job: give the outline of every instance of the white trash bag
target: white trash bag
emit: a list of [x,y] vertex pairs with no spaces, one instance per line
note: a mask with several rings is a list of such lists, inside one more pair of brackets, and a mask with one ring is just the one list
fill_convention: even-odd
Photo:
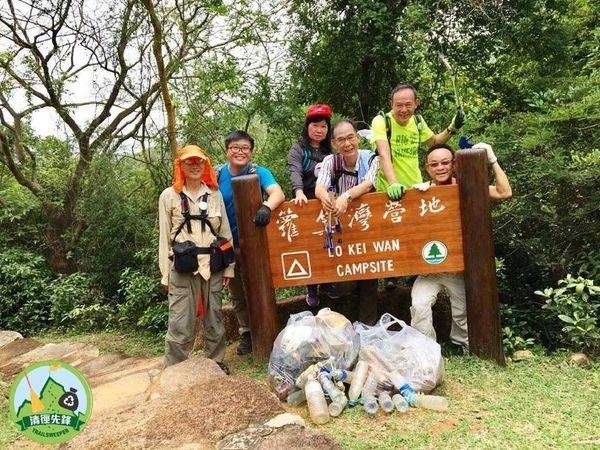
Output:
[[[429,392],[444,381],[444,362],[441,352],[441,348],[438,343],[390,314],[386,313],[381,318],[377,325],[371,326],[356,322],[354,326],[360,337],[361,345],[360,359],[366,360],[380,378],[391,382],[391,373],[400,374],[418,392]],[[399,331],[388,330],[394,324],[398,324],[403,328]]]
[[349,369],[356,363],[360,347],[360,340],[351,323],[342,315],[332,311],[328,308],[322,308],[315,317],[309,310],[291,315],[285,327],[279,334],[275,340],[269,362],[269,384],[281,400],[285,400],[288,395],[298,390],[295,384],[296,378],[307,368],[313,364],[327,361],[331,368],[338,368]]

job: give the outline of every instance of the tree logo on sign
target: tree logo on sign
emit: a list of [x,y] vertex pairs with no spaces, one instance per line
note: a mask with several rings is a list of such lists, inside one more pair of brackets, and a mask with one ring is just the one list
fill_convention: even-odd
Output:
[[422,251],[422,257],[425,262],[433,265],[442,263],[447,257],[447,247],[443,242],[439,241],[429,241],[423,246]]

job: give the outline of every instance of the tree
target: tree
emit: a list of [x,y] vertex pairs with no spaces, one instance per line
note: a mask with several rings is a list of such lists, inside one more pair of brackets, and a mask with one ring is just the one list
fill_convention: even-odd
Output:
[[[173,0],[156,5],[154,18],[160,21],[160,30],[151,26],[144,6],[136,0],[112,1],[102,4],[88,0],[45,0],[34,2],[26,0],[9,0],[0,7],[0,66],[3,70],[0,76],[0,163],[6,167],[18,182],[32,192],[41,204],[47,222],[44,239],[52,269],[63,272],[75,269],[67,256],[85,226],[85,222],[76,220],[75,211],[82,192],[82,182],[94,157],[102,153],[113,153],[132,139],[139,139],[143,150],[163,125],[153,125],[152,112],[161,93],[161,80],[168,83],[188,65],[199,65],[203,59],[218,58],[219,54],[256,36],[263,27],[268,27],[268,2],[256,5],[242,4],[226,5],[219,1],[189,1]],[[40,183],[38,140],[31,132],[30,125],[37,120],[35,114],[44,110],[52,110],[65,133],[64,140],[70,144],[73,162],[61,200],[49,198]],[[159,78],[152,69],[150,46],[157,42],[161,45],[160,54],[162,61]],[[150,152],[143,152],[148,162]]]

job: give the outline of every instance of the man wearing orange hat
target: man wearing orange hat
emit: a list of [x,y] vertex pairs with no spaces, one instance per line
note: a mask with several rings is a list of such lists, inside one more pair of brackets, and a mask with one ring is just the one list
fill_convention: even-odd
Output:
[[[223,363],[225,348],[225,331],[221,313],[223,290],[234,276],[234,266],[230,265],[220,272],[212,273],[208,248],[218,235],[232,242],[232,236],[223,198],[218,189],[216,175],[205,152],[199,146],[187,145],[180,150],[174,162],[173,184],[162,192],[159,199],[159,264],[162,276],[161,283],[168,288],[169,310],[169,320],[165,343],[165,367],[184,361],[192,350],[194,342],[196,317],[201,314],[204,325],[204,348],[206,356],[215,361],[227,375],[230,371]],[[194,247],[190,267],[178,271],[176,262],[172,262],[173,250],[180,242]]]

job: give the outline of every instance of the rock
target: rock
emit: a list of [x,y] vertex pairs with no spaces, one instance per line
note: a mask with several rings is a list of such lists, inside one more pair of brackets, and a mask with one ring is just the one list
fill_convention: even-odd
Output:
[[30,338],[25,338],[16,340],[6,345],[0,349],[0,372],[6,374],[1,367],[9,363],[12,359],[28,352],[40,346],[41,344],[40,342],[34,339]]
[[245,429],[233,434],[227,436],[216,444],[216,450],[232,450],[253,449],[257,448],[258,444],[262,442],[264,438],[273,432],[273,428],[266,425],[258,425],[254,424],[249,426]]
[[119,353],[112,352],[103,354],[96,358],[85,362],[78,366],[78,368],[83,374],[92,386],[91,379],[95,377],[99,378],[100,374],[105,374],[110,372],[112,366],[123,360],[128,359],[126,355]]
[[588,356],[583,353],[579,352],[579,353],[572,353],[568,359],[568,363],[570,364],[577,365],[583,367],[587,367],[591,365],[591,361]]
[[75,366],[89,360],[99,356],[99,350],[95,347],[81,343],[73,343],[65,342],[58,344],[48,344],[36,348],[28,352],[11,359],[4,363],[0,363],[0,371],[11,377],[22,371],[25,366],[36,362],[48,360],[59,360]]
[[163,357],[148,358],[134,357],[119,360],[100,369],[95,373],[89,376],[87,379],[91,386],[96,387],[107,383],[111,383],[129,375],[138,374],[143,374],[147,378],[148,371],[157,368],[161,368],[163,363]]
[[295,414],[287,413],[283,413],[271,419],[264,424],[273,428],[279,428],[288,425],[294,425],[305,426],[305,421],[299,416]]
[[[247,428],[253,423],[264,421],[283,411],[280,403],[264,384],[241,377],[223,375],[210,378],[203,378],[200,373],[194,372],[184,375],[189,384],[183,384],[173,377],[183,377],[182,369],[185,362],[164,370],[161,376],[161,385],[170,380],[171,389],[163,389],[161,397],[149,402],[144,401],[129,409],[112,412],[108,411],[102,416],[95,416],[84,432],[63,446],[68,449],[92,448],[100,450],[112,450],[116,448],[139,449],[181,449],[214,448],[217,442],[227,436]],[[187,368],[201,367],[202,361],[190,361]],[[217,366],[211,362],[203,367],[212,372],[211,365]],[[273,428],[259,425],[271,433]]]
[[163,370],[160,376],[160,393],[170,393],[186,387],[208,383],[216,379],[228,376],[219,368],[215,362],[209,359],[196,356],[174,365],[170,366]]
[[534,356],[532,352],[528,350],[519,350],[514,352],[512,356],[512,360],[515,362],[522,361],[530,359]]
[[10,343],[14,341],[19,339],[23,339],[23,337],[20,333],[13,331],[0,331],[0,348],[1,348]]
[[291,425],[276,430],[275,432],[263,439],[263,440],[257,448],[259,450],[279,450],[283,449],[290,450],[335,450],[343,448],[330,437],[319,431],[306,428],[296,425]]
[[125,376],[111,382],[103,384],[92,389],[93,402],[93,410],[94,420],[109,413],[113,413],[130,409],[135,407],[144,402],[146,397],[145,392],[151,382],[146,371],[143,371]]

